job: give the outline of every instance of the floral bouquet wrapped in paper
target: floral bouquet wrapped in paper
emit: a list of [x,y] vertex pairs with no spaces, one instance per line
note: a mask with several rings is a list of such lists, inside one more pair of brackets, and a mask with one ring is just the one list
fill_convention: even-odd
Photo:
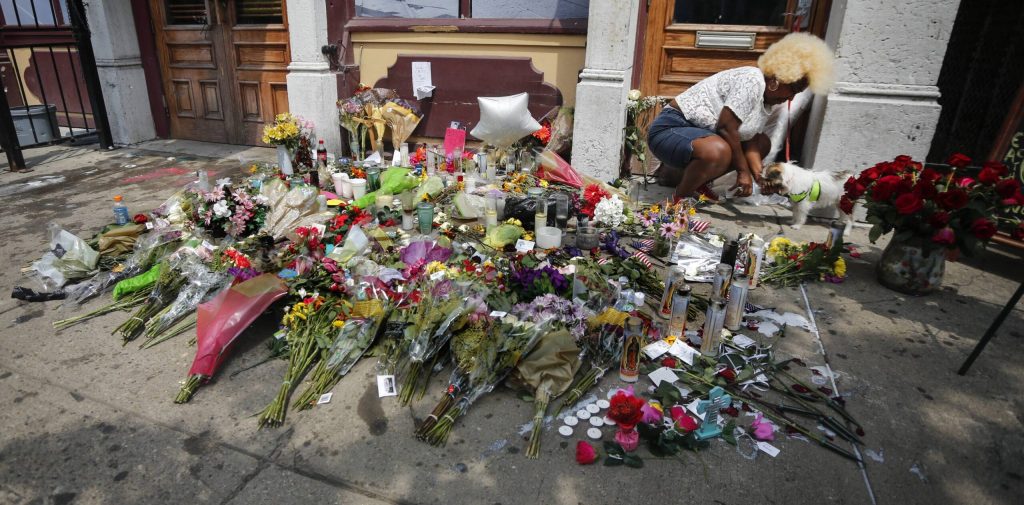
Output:
[[392,143],[395,150],[399,150],[401,145],[409,138],[421,120],[422,114],[415,105],[403,99],[397,99],[389,100],[383,107],[382,115],[391,130]]
[[318,199],[319,191],[315,188],[305,185],[300,185],[290,188],[282,181],[278,179],[273,179],[262,185],[260,194],[266,198],[269,206],[264,225],[264,230],[276,240],[284,237],[295,238],[292,232],[298,228],[326,222],[333,213],[321,209]]
[[445,445],[456,420],[478,399],[491,391],[513,371],[522,358],[532,350],[550,327],[547,321],[535,323],[520,321],[510,315],[500,319],[480,318],[452,338],[451,347],[456,366],[451,375],[444,397],[418,429],[417,436],[433,445]]

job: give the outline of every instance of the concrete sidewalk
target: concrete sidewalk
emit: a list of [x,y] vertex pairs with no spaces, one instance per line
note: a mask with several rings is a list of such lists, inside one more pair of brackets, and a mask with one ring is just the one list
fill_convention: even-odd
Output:
[[[291,412],[283,429],[257,430],[255,416],[275,394],[287,363],[276,361],[243,371],[267,357],[264,343],[275,327],[271,320],[249,330],[214,382],[202,388],[188,405],[171,403],[195,353],[182,336],[144,351],[109,334],[126,316],[114,313],[56,333],[50,323],[67,316],[58,302],[26,303],[5,298],[0,307],[0,504],[89,503],[443,503],[447,504],[752,503],[871,503],[870,488],[879,503],[1012,504],[1024,494],[1020,462],[1024,457],[1024,312],[1018,307],[966,378],[954,372],[1015,288],[1021,276],[1020,257],[995,248],[968,262],[948,263],[943,291],[924,298],[908,298],[880,287],[874,279],[873,264],[885,243],[868,245],[864,228],[850,236],[864,255],[849,262],[849,278],[844,284],[810,284],[805,291],[812,311],[810,315],[801,289],[758,289],[751,294],[753,303],[814,316],[825,356],[815,333],[793,329],[780,343],[782,353],[800,357],[810,366],[828,363],[841,374],[837,386],[866,430],[865,473],[852,463],[802,440],[781,438],[774,443],[782,453],[748,460],[724,442],[715,442],[711,450],[667,461],[646,457],[644,470],[577,465],[573,458],[576,437],[564,440],[552,428],[544,433],[541,460],[525,459],[522,426],[530,420],[532,407],[504,388],[484,398],[457,424],[447,448],[433,448],[413,438],[414,426],[433,406],[447,376],[443,372],[425,398],[404,409],[393,398],[377,399],[373,357],[363,361],[335,388],[333,402],[305,412]],[[32,173],[0,173],[2,255],[8,259],[0,269],[4,287],[27,284],[19,270],[46,251],[46,224],[52,220],[85,237],[110,220],[112,195],[123,194],[132,213],[157,206],[204,167],[221,177],[237,174],[242,160],[273,159],[272,150],[175,141],[161,141],[113,151],[64,146],[26,151]],[[798,240],[822,240],[827,229],[814,223],[795,233],[786,226],[787,210],[720,205],[703,211],[724,232],[753,231],[768,239],[779,234]],[[620,385],[608,377],[599,386],[599,396]],[[93,300],[82,312],[101,306],[106,300]]]

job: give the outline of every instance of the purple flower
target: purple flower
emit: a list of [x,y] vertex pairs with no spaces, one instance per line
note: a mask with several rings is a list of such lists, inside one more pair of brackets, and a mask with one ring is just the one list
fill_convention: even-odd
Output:
[[227,270],[228,274],[233,276],[240,282],[253,278],[259,275],[260,273],[254,269],[250,268],[229,267]]

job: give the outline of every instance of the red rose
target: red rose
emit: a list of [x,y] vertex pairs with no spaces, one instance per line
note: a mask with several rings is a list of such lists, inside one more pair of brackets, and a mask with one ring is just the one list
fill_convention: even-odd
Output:
[[926,182],[933,183],[942,178],[942,174],[930,168],[926,168],[920,172],[919,179]]
[[924,199],[927,200],[933,200],[938,193],[938,191],[933,182],[921,180],[914,186],[914,191]]
[[944,208],[950,210],[954,210],[959,209],[966,205],[969,199],[968,194],[961,189],[952,189],[937,195],[935,199],[938,204]]
[[841,211],[848,215],[853,213],[854,202],[845,195],[841,197],[839,205]]
[[996,161],[988,161],[983,164],[983,169],[990,168],[996,172],[1000,177],[1004,177],[1009,174],[1009,169],[1004,163]]
[[1012,238],[1016,240],[1024,240],[1024,221],[1022,221],[1011,233]]
[[919,196],[913,193],[905,193],[896,198],[894,204],[897,210],[900,214],[907,215],[915,213],[923,208],[923,202]]
[[736,372],[731,368],[725,368],[720,370],[716,375],[723,378],[728,382],[733,382],[736,378]]
[[875,166],[865,170],[859,175],[858,180],[861,184],[865,186],[878,179],[881,175],[881,171],[879,167]]
[[647,402],[621,390],[611,398],[608,413],[608,417],[615,421],[623,429],[627,430],[632,429],[643,417],[642,407]]
[[686,432],[691,432],[696,430],[699,426],[696,420],[687,414],[682,406],[676,405],[670,408],[670,416],[679,428]]
[[976,218],[971,225],[971,231],[979,240],[988,240],[996,233],[997,229],[995,223],[985,218]]
[[666,357],[662,359],[661,364],[662,366],[670,368],[678,368],[679,365],[677,360],[672,357]]
[[963,168],[969,164],[973,161],[967,156],[960,153],[956,153],[947,158],[947,164],[948,164],[957,168]]
[[882,177],[877,181],[872,189],[871,198],[876,201],[887,201],[892,197],[897,188],[897,187],[901,180],[898,176],[892,175],[888,175],[883,177]]
[[934,243],[942,245],[949,246],[955,244],[955,233],[951,228],[947,227],[939,230],[933,234],[931,239]]
[[937,229],[945,226],[949,221],[950,217],[948,213],[944,211],[937,211],[931,215],[929,219],[929,223],[932,227]]
[[1020,182],[1015,179],[1008,178],[999,181],[994,188],[1001,198],[1010,198],[1014,196],[1021,187]]
[[576,451],[576,462],[581,465],[588,465],[595,462],[600,458],[596,450],[589,442],[581,440],[577,442]]
[[900,155],[895,158],[893,163],[901,167],[905,167],[909,164],[914,163],[912,157],[908,155]]
[[145,214],[139,213],[140,214],[136,214],[133,218],[133,222],[136,224],[144,224],[149,221],[149,219]]
[[733,417],[738,417],[739,415],[739,409],[733,406],[729,406],[729,407],[722,409],[720,409],[720,413],[732,416]]
[[844,185],[844,187],[847,196],[851,199],[855,200],[859,198],[863,195],[867,188],[856,179],[851,176]]
[[979,181],[985,184],[994,184],[999,181],[1001,177],[998,170],[990,166],[986,166],[979,172],[978,177]]

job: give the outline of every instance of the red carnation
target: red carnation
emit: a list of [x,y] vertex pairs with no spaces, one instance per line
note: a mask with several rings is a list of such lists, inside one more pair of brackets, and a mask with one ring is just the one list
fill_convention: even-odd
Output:
[[948,158],[947,163],[952,166],[958,168],[963,168],[971,163],[971,159],[965,155],[961,153],[955,153]]
[[955,244],[955,233],[951,228],[947,227],[939,230],[933,234],[931,239],[934,243],[942,245],[949,246]]
[[853,213],[854,202],[845,195],[841,197],[839,205],[841,211],[848,215]]
[[867,188],[856,179],[851,176],[844,185],[844,188],[848,197],[855,200],[859,198],[863,195]]
[[976,218],[971,225],[971,231],[979,240],[988,240],[997,232],[997,226],[993,222],[986,218]]
[[953,189],[948,191],[938,194],[935,200],[941,206],[946,209],[951,210],[959,209],[965,206],[969,199],[968,194],[961,189]]
[[608,413],[608,417],[615,421],[624,430],[630,430],[641,420],[643,415],[642,408],[646,402],[644,400],[620,390],[611,398]]
[[600,458],[596,450],[589,442],[581,440],[577,442],[576,451],[576,462],[581,465],[588,465],[595,462]]
[[901,180],[898,176],[892,175],[886,175],[888,176],[881,177],[875,184],[872,190],[871,198],[876,201],[887,201],[893,196]]
[[995,168],[991,166],[986,166],[979,172],[978,177],[979,181],[985,184],[994,184],[998,182],[1001,177],[999,171]]
[[1001,198],[1011,198],[1016,194],[1021,187],[1020,182],[1015,179],[1008,178],[1000,181],[996,184],[995,189]]
[[907,215],[915,213],[923,208],[923,202],[920,196],[913,193],[905,193],[896,198],[894,204],[897,210],[900,214]]
[[937,211],[930,216],[929,221],[930,226],[937,229],[946,226],[950,220],[950,216],[948,212],[942,211]]

